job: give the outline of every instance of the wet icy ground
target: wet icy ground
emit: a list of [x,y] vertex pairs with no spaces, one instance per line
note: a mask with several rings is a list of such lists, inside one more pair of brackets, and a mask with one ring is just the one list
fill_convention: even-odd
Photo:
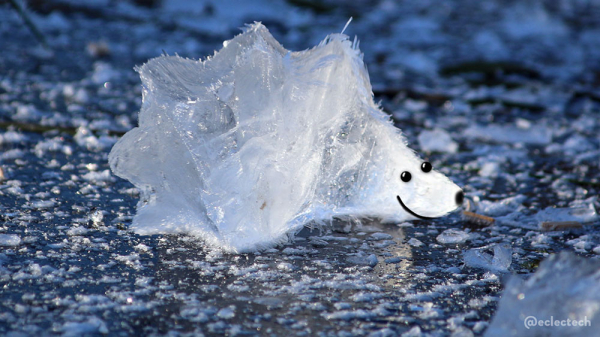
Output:
[[[568,250],[595,261],[600,254],[600,236],[597,229],[600,151],[598,129],[600,106],[600,27],[600,5],[595,2],[565,1],[446,1],[443,5],[420,1],[393,2],[361,1],[349,6],[335,2],[273,2],[268,9],[256,5],[189,4],[172,0],[153,8],[128,2],[100,0],[90,2],[30,1],[35,20],[54,52],[43,50],[11,6],[0,4],[0,165],[4,177],[0,186],[0,333],[90,335],[201,333],[205,334],[388,335],[482,335],[493,317],[509,274],[527,279],[551,253]],[[191,238],[167,236],[140,237],[127,230],[138,200],[130,184],[109,174],[107,156],[117,137],[135,125],[141,98],[140,82],[132,67],[164,52],[197,58],[210,54],[245,23],[260,19],[288,49],[305,49],[319,42],[327,33],[340,31],[350,15],[355,16],[346,33],[359,36],[377,96],[415,149],[463,188],[479,213],[497,218],[493,227],[467,225],[458,214],[430,222],[383,224],[368,219],[359,224],[337,223],[327,232],[304,230],[292,243],[257,254],[225,255],[206,251]],[[541,221],[574,220],[585,222],[581,229],[543,232]]]

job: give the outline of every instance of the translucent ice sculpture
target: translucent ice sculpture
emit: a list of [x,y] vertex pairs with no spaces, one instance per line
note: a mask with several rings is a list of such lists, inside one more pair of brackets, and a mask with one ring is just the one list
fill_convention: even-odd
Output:
[[138,68],[143,84],[143,102],[139,117],[139,126],[128,132],[113,148],[109,157],[110,166],[115,174],[132,182],[142,194],[132,226],[139,234],[184,233],[201,237],[210,246],[237,252],[261,249],[286,240],[306,224],[323,224],[335,217],[376,217],[390,222],[441,216],[455,209],[462,200],[462,191],[445,176],[433,170],[410,150],[400,132],[374,102],[368,74],[357,46],[341,34],[332,34],[316,47],[306,51],[291,52],[283,48],[262,24],[254,24],[233,39],[225,42],[223,49],[203,62],[174,56],[159,56]]

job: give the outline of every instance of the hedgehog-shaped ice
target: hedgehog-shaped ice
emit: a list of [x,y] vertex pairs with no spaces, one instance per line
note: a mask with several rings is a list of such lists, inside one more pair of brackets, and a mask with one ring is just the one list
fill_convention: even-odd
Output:
[[454,210],[462,199],[461,189],[421,160],[408,148],[400,130],[394,127],[389,118],[374,102],[368,74],[357,46],[342,34],[332,34],[313,49],[293,53],[283,48],[263,25],[257,23],[247,27],[243,33],[224,43],[223,49],[203,62],[174,56],[158,56],[137,69],[143,84],[143,102],[139,117],[139,126],[126,133],[109,154],[110,167],[115,174],[132,182],[140,191],[141,198],[131,227],[139,234],[184,233],[200,237],[210,246],[233,252],[258,250],[284,241],[307,224],[323,224],[335,217],[374,217],[389,221],[411,220],[418,216],[437,217]]

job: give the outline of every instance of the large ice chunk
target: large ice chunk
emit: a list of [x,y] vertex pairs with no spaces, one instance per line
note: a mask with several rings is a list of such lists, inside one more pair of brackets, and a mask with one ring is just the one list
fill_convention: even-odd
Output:
[[498,310],[485,336],[597,336],[597,318],[600,313],[600,262],[596,260],[586,259],[569,252],[562,252],[548,258],[541,263],[539,268],[532,277],[525,282],[514,275],[508,283],[500,301]]
[[[283,48],[262,24],[254,24],[233,39],[225,42],[223,49],[207,60],[200,61],[171,56],[159,56],[138,68],[143,84],[143,102],[139,117],[139,126],[128,132],[112,149],[109,160],[113,173],[130,181],[142,192],[132,227],[140,234],[169,233],[185,233],[201,237],[211,246],[237,252],[263,248],[285,240],[306,223],[321,224],[335,217],[378,217],[392,222],[416,218],[401,206],[397,197],[415,214],[431,217],[441,216],[455,209],[459,188],[437,171],[423,172],[422,162],[406,144],[404,137],[373,101],[370,81],[357,44],[341,34],[332,34],[315,48],[299,52],[291,52]],[[405,182],[399,178],[403,171],[411,172],[411,181]]]

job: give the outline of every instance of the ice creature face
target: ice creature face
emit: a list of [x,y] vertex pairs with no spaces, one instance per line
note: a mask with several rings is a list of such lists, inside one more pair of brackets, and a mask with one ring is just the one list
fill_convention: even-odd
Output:
[[376,217],[390,222],[442,216],[456,208],[456,196],[461,190],[448,179],[425,164],[407,146],[401,132],[373,100],[369,77],[357,44],[341,34],[332,34],[316,47],[306,51],[292,52],[282,47],[261,24],[253,24],[244,33],[225,43],[223,49],[205,61],[185,59],[175,56],[158,57],[138,68],[143,84],[143,102],[139,117],[139,127],[128,132],[114,147],[108,158],[114,174],[129,180],[140,189],[141,198],[132,228],[139,234],[184,233],[201,237],[210,246],[236,252],[257,250],[288,240],[289,236],[307,224],[324,224],[335,217]]
[[[434,169],[432,165],[415,154],[413,150],[408,147],[405,139],[399,129],[390,131],[389,137],[380,137],[378,140],[382,146],[377,148],[388,150],[380,154],[376,152],[373,155],[375,166],[383,171],[380,179],[377,171],[371,174],[377,178],[371,179],[371,183],[378,192],[370,191],[371,197],[376,194],[377,198],[362,198],[363,202],[367,202],[368,208],[376,208],[375,203],[379,203],[380,217],[389,222],[394,222],[419,219],[428,220],[443,216],[457,209],[462,202],[464,197],[461,189],[444,175]],[[392,153],[388,152],[391,148]]]
[[[461,205],[464,198],[463,190],[457,188],[451,181],[441,174],[433,170],[432,166],[429,162],[423,161],[419,168],[411,171],[402,171],[398,178],[406,185],[396,197],[397,201],[404,211],[418,219],[429,220],[443,215]],[[410,208],[407,203],[412,206]]]

